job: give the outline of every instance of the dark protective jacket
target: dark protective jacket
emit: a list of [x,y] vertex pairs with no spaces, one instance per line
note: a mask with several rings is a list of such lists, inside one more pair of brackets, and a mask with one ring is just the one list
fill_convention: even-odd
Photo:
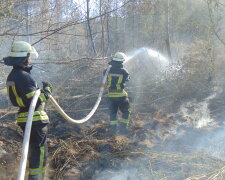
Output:
[[[112,66],[109,72],[107,79],[108,97],[123,97],[127,96],[127,92],[124,90],[125,84],[125,82],[129,80],[129,74],[126,69],[123,68],[123,64],[120,62],[113,61],[109,62],[109,65],[113,65]],[[104,73],[104,75],[106,71],[105,69]]]
[[[19,111],[17,117],[17,123],[25,123],[27,118],[30,104],[33,96],[38,88],[37,84],[30,74],[32,67],[15,65],[17,66],[14,66],[7,79],[7,89],[9,98],[11,102],[14,106],[19,107]],[[41,94],[36,105],[35,110],[33,117],[33,123],[49,123],[49,120],[47,115],[44,109],[46,98],[43,92]]]

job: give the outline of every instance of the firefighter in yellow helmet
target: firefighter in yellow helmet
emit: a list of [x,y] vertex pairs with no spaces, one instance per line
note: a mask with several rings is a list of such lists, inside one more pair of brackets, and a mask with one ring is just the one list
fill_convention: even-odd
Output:
[[[110,127],[111,135],[115,135],[117,131],[117,126],[120,134],[124,134],[128,133],[128,127],[130,119],[130,106],[127,92],[124,90],[125,86],[125,82],[129,80],[129,75],[128,71],[124,68],[123,67],[123,63],[126,59],[126,55],[125,54],[121,52],[117,52],[113,58],[108,64],[112,66],[109,72],[107,79],[108,99],[109,105],[110,123]],[[122,119],[118,120],[117,115],[119,109],[122,113]],[[106,71],[105,69],[104,74]]]
[[[28,115],[29,107],[33,96],[38,88],[39,89],[35,80],[31,76],[30,72],[32,69],[32,65],[30,67],[31,57],[36,58],[38,57],[38,54],[34,47],[32,47],[29,43],[22,41],[15,41],[12,45],[11,50],[6,58],[3,58],[6,65],[14,67],[8,76],[6,84],[7,84],[8,95],[10,100],[13,105],[19,108],[17,116],[17,123],[24,132],[25,130],[26,120]],[[47,154],[47,126],[49,122],[48,116],[44,110],[45,102],[48,98],[50,93],[52,92],[52,88],[49,83],[43,82],[43,88],[40,95],[34,112],[31,133],[30,137],[29,158],[29,180],[43,180],[44,176]]]

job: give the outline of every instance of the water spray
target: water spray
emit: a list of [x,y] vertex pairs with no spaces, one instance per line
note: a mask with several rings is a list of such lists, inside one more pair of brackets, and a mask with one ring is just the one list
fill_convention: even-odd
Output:
[[162,66],[167,66],[169,63],[168,59],[165,57],[160,53],[159,52],[149,48],[143,47],[141,48],[136,50],[129,53],[128,52],[127,58],[124,63],[125,64],[127,63],[136,56],[142,53],[146,53],[148,56],[154,58],[154,60],[157,60],[157,64],[158,63]]

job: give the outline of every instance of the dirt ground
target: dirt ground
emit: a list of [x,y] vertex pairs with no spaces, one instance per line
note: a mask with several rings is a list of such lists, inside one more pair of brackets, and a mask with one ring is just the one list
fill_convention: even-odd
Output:
[[[106,120],[99,121],[83,126],[72,125],[63,121],[54,121],[49,126],[49,141],[48,139],[49,153],[46,180],[131,180],[180,180],[184,179],[189,180],[213,180],[225,179],[224,142],[222,141],[223,135],[218,136],[214,138],[224,128],[220,127],[216,127],[208,129],[197,129],[190,127],[191,119],[187,117],[157,111],[153,113],[138,113],[132,116],[131,126],[128,134],[124,135],[109,136],[109,124]],[[0,125],[0,130],[1,134],[0,139],[0,172],[1,180],[12,180],[16,179],[21,150],[22,132],[14,122],[14,113],[5,116]],[[200,143],[202,147],[198,147]]]

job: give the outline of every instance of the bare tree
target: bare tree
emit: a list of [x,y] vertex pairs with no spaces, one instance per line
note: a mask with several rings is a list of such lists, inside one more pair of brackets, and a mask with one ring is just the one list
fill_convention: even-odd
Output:
[[170,31],[169,33],[170,29],[170,0],[167,0],[166,15],[166,41],[165,39],[166,43],[166,47],[168,56],[171,61],[172,59],[171,51],[170,40]]
[[90,43],[91,46],[93,51],[92,50],[94,57],[97,53],[96,52],[95,45],[93,40],[92,31],[90,23],[90,10],[89,6],[90,0],[86,0],[86,11],[87,21],[88,35],[89,39],[88,37],[89,40],[88,41],[89,43],[88,44]]

